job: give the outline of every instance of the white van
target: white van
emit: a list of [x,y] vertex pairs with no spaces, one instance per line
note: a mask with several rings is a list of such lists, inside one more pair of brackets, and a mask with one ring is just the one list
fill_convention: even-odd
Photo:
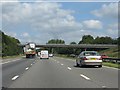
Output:
[[40,57],[40,59],[45,59],[43,58],[48,59],[49,59],[49,57],[48,50],[41,50]]

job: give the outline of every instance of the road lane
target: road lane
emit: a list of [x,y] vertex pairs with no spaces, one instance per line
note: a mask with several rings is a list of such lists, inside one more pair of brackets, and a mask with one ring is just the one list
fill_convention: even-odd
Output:
[[[30,68],[28,72],[26,72],[12,84],[9,88],[103,88],[107,86],[103,85],[106,83],[101,84],[100,82],[95,82],[93,78],[89,77],[89,75],[85,74],[84,74],[81,72],[80,71],[78,75],[78,71],[77,73],[74,67],[68,67],[72,69],[68,69],[67,64],[61,65],[61,61],[60,59],[58,64],[57,60],[58,62],[58,59],[50,58],[49,60],[45,59],[41,60],[38,60],[33,67]],[[106,87],[109,88],[111,87]],[[116,86],[115,88],[117,88]]]
[[101,88],[101,86],[100,86],[95,83],[91,81],[86,80],[78,74],[72,72],[72,70],[68,70],[67,67],[63,66],[59,63],[58,64],[55,60],[54,62],[50,57],[49,61],[48,59],[38,60],[37,63],[26,72],[12,84],[9,88],[91,88],[89,87],[94,88]]
[[[10,88],[117,88],[118,86],[118,71],[115,69],[108,68],[102,67],[102,68],[84,67],[86,68],[75,67],[75,62],[68,59],[56,57],[51,57],[48,59],[42,59],[36,58],[35,60],[33,59],[27,59],[21,60],[11,63],[3,65],[3,86],[6,86]],[[35,63],[33,62],[36,61]],[[11,80],[14,79],[13,81]]]
[[76,67],[75,62],[75,60],[66,59],[64,58],[55,57],[52,59],[54,59],[60,62],[61,63],[62,63],[70,67],[72,67],[72,68],[75,74],[76,73],[77,74],[82,73],[90,77],[93,81],[94,82],[100,84],[102,87],[104,85],[110,88],[114,88],[118,87],[118,70],[116,69],[108,68],[104,67],[100,68],[94,67],[87,67],[79,68],[81,67]]
[[31,66],[31,62],[32,63],[36,60],[34,59],[29,59],[23,58],[20,60],[18,60],[11,62],[3,64],[2,65],[2,86],[4,87],[8,87],[13,81],[16,75],[17,76],[21,74],[24,73],[26,68]]

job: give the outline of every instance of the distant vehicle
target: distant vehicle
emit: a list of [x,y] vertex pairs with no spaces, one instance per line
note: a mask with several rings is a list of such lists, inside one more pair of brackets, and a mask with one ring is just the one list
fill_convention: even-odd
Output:
[[74,54],[70,54],[70,57],[76,57],[76,55]]
[[53,57],[53,54],[49,54],[49,57]]
[[24,48],[24,52],[26,56],[26,58],[31,58],[35,57],[36,53],[36,48],[34,47],[36,47],[35,43],[31,42],[29,43],[27,43]]
[[42,52],[38,52],[38,56],[40,56],[40,53]]
[[109,58],[107,55],[103,54],[101,56],[102,59]]
[[104,62],[109,62],[109,59],[106,58],[109,58],[107,55],[103,54],[102,53],[101,57]]
[[76,64],[77,66],[81,66],[81,67],[85,65],[89,65],[102,67],[102,59],[100,55],[99,56],[98,52],[94,51],[84,51],[80,53],[76,60]]
[[48,50],[41,50],[40,55],[40,59],[49,59],[49,55]]

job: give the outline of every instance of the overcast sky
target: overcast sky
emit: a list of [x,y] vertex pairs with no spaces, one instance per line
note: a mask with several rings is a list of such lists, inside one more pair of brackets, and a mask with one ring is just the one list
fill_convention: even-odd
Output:
[[16,2],[2,2],[2,11],[0,15],[2,15],[2,31],[11,36],[18,38],[22,43],[29,42],[33,42],[41,44],[46,44],[47,41],[51,39],[61,39],[65,40],[66,44],[68,44],[73,41],[77,43],[80,41],[83,35],[90,35],[94,36],[94,38],[97,36],[109,36],[113,38],[117,38],[118,36],[118,3],[116,2],[67,2],[40,2],[32,0],[31,1],[33,2],[20,2],[24,0],[22,0],[16,1],[18,0],[13,0]]

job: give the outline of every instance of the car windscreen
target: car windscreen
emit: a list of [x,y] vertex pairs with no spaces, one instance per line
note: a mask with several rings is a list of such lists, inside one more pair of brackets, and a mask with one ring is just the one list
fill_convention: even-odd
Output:
[[84,56],[98,56],[100,55],[96,52],[84,52]]

